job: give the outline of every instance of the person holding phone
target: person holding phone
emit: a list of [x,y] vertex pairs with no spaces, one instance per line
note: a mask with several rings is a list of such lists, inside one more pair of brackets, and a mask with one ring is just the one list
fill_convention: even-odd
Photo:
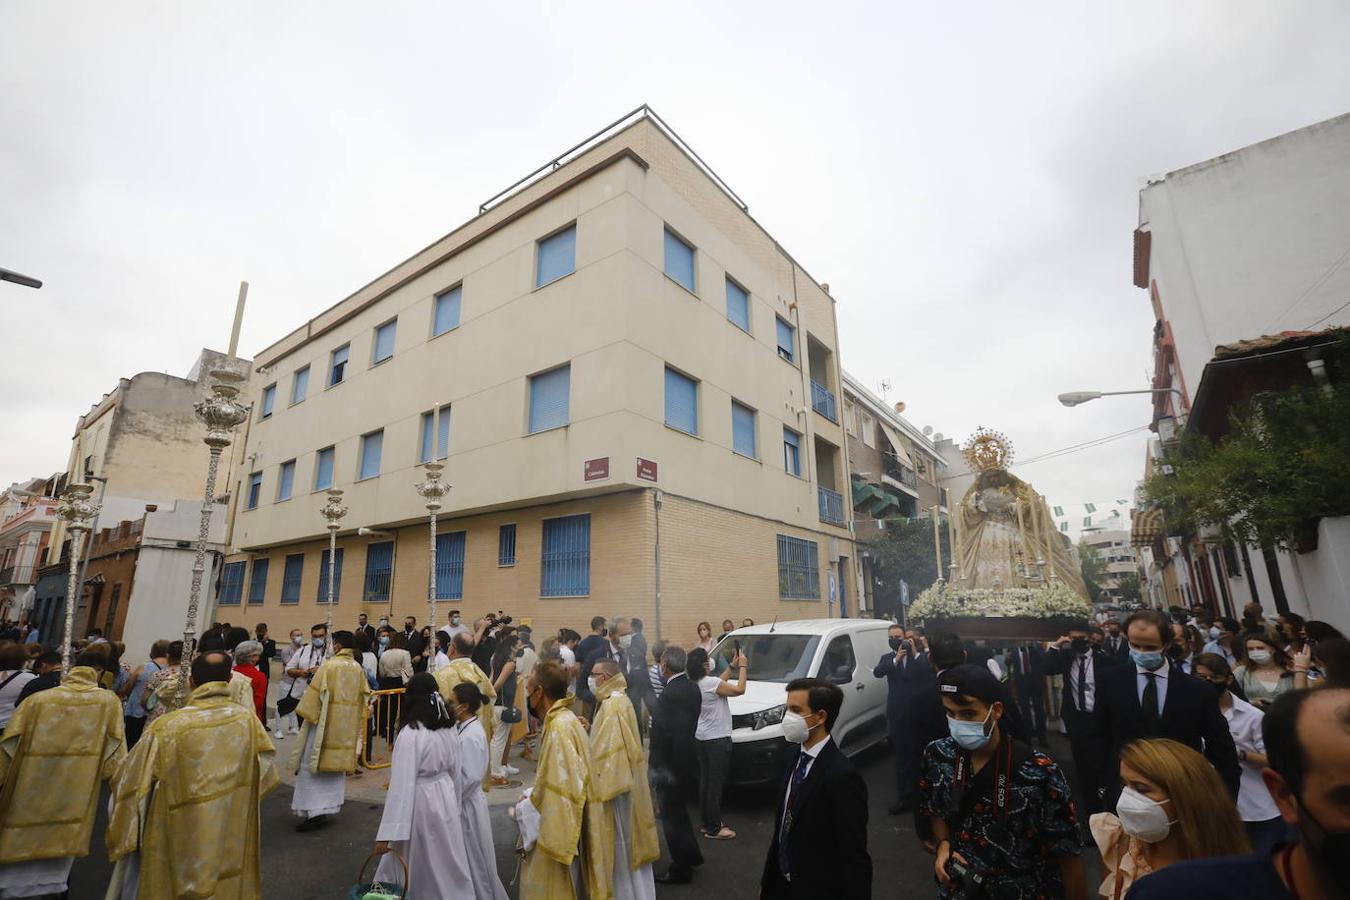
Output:
[[[729,668],[719,677],[710,674],[708,653],[696,648],[687,655],[686,669],[689,679],[697,684],[701,694],[701,707],[695,735],[701,772],[700,797],[702,820],[701,832],[705,838],[720,840],[734,839],[737,833],[725,825],[721,818],[721,800],[732,752],[732,719],[728,698],[745,694],[749,660],[737,650]],[[737,677],[735,683],[730,680],[734,671]]]
[[888,736],[894,756],[896,781],[895,803],[887,810],[891,815],[900,815],[913,807],[916,788],[919,762],[922,755],[924,730],[916,727],[914,721],[916,704],[934,693],[932,668],[925,654],[917,653],[914,642],[908,638],[902,625],[895,623],[888,628],[890,651],[883,654],[873,671],[873,677],[887,679],[887,702],[886,713]]

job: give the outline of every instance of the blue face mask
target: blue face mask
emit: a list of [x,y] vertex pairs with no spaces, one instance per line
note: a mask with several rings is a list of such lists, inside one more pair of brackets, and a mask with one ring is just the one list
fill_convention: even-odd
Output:
[[992,716],[992,707],[985,719],[979,722],[972,722],[962,721],[948,717],[949,732],[958,745],[964,750],[973,751],[982,747],[990,741],[991,735],[985,731],[986,725],[990,723]]
[[1165,658],[1161,651],[1140,651],[1133,648],[1130,649],[1130,655],[1133,662],[1138,666],[1150,671],[1154,671],[1161,667]]
[[384,647],[388,646],[390,642],[390,638],[386,635],[382,635],[379,639],[380,646]]

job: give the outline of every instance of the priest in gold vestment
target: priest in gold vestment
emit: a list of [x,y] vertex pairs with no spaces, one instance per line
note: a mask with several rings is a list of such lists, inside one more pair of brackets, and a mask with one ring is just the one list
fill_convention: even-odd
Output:
[[117,863],[107,894],[108,900],[164,900],[183,897],[211,897],[220,900],[250,900],[261,897],[259,801],[279,783],[271,741],[253,709],[244,710],[231,699],[228,683],[232,659],[225,651],[215,650],[198,655],[191,667],[191,692],[187,705],[152,721],[114,779],[107,839],[109,857]]
[[585,822],[584,857],[588,900],[655,900],[655,885],[652,863],[661,857],[647,772],[647,759],[640,735],[635,711],[627,692],[627,683],[616,662],[607,657],[595,662],[592,674],[597,705],[590,735],[590,786]]
[[[459,633],[452,637],[448,650],[449,663],[436,671],[434,675],[443,698],[447,704],[452,705],[456,702],[453,693],[454,686],[460,683],[471,683],[478,687],[483,700],[477,714],[490,746],[494,727],[493,703],[497,697],[491,679],[469,658],[475,645],[467,634]],[[489,774],[485,776],[485,787],[493,765],[489,760]]]
[[298,772],[292,802],[292,810],[303,819],[296,830],[310,830],[320,826],[340,810],[345,798],[345,777],[356,770],[359,741],[363,735],[364,716],[370,692],[364,669],[354,657],[355,636],[349,631],[337,631],[332,636],[334,655],[319,666],[295,711],[304,722],[290,764]]
[[0,897],[63,894],[74,858],[88,854],[101,781],[111,778],[126,753],[121,705],[114,693],[98,686],[104,658],[99,652],[82,651],[61,685],[32,695],[19,705],[0,739]]
[[589,787],[589,750],[586,730],[571,708],[572,699],[567,693],[567,677],[557,662],[539,664],[528,684],[529,707],[543,722],[535,783],[512,811],[519,826],[525,854],[520,885],[519,900],[573,900],[582,895],[579,847]]

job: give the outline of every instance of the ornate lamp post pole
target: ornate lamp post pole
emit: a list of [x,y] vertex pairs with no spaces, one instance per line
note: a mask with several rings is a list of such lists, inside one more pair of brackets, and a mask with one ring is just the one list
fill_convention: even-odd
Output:
[[428,625],[431,627],[434,641],[436,628],[436,574],[437,554],[436,550],[437,530],[437,515],[441,507],[441,500],[451,490],[451,485],[441,481],[441,475],[444,465],[433,462],[425,464],[426,480],[415,485],[415,489],[426,501],[426,507],[429,513],[429,551],[428,597],[429,609]]
[[320,511],[326,520],[329,538],[328,580],[326,601],[328,606],[327,629],[330,639],[326,644],[326,652],[331,653],[331,638],[336,584],[335,573],[336,549],[336,538],[341,519],[347,514],[348,509],[340,504],[344,492],[339,489],[331,489],[327,491],[328,499],[326,504]]
[[210,452],[194,562],[178,680],[178,700],[180,705],[186,702],[188,675],[195,652],[198,612],[203,578],[206,570],[206,553],[216,482],[222,450],[231,444],[233,429],[248,417],[248,408],[236,400],[244,376],[227,369],[211,370],[211,395],[194,404],[195,415],[206,425],[207,431],[204,440]]
[[80,587],[79,560],[84,538],[90,529],[89,520],[99,512],[100,505],[92,501],[93,486],[86,483],[69,484],[63,493],[56,514],[66,522],[71,541],[65,622],[62,650],[62,663],[63,675],[69,672],[71,659],[74,613]]

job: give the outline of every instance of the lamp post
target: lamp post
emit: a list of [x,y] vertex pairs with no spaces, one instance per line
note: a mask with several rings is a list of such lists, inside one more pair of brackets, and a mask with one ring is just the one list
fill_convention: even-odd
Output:
[[1177,395],[1179,405],[1185,401],[1185,397],[1178,388],[1161,388],[1155,389],[1120,391],[1082,391],[1063,393],[1058,395],[1059,402],[1066,407],[1074,407],[1093,400],[1108,396],[1168,393],[1173,393]]
[[426,480],[416,484],[415,489],[426,501],[426,505],[429,515],[429,551],[428,600],[429,608],[428,621],[434,640],[436,629],[436,608],[437,518],[441,505],[441,501],[450,490],[452,486],[440,480],[444,465],[432,462],[425,464]]
[[326,644],[326,652],[331,653],[331,638],[336,587],[336,539],[341,519],[348,513],[348,509],[340,503],[344,492],[340,489],[328,489],[327,494],[328,498],[326,504],[320,511],[322,516],[326,519],[329,538],[328,580],[326,601],[328,608],[326,632],[330,637]]
[[99,512],[100,505],[92,500],[93,486],[87,483],[69,484],[61,496],[56,514],[65,522],[71,541],[64,634],[62,645],[62,674],[69,673],[71,657],[74,610],[80,585],[79,558],[84,538],[91,528],[89,521]]
[[942,556],[940,545],[940,516],[939,514],[940,506],[936,504],[929,509],[933,520],[933,531],[935,546],[935,553],[937,580],[937,586],[940,588],[944,585]]
[[193,567],[178,680],[178,701],[180,706],[186,702],[188,675],[195,652],[198,612],[203,578],[206,570],[206,551],[220,459],[223,449],[232,443],[233,429],[248,417],[249,409],[236,399],[245,376],[228,369],[211,370],[211,395],[194,404],[194,413],[206,426],[205,442],[210,452]]

